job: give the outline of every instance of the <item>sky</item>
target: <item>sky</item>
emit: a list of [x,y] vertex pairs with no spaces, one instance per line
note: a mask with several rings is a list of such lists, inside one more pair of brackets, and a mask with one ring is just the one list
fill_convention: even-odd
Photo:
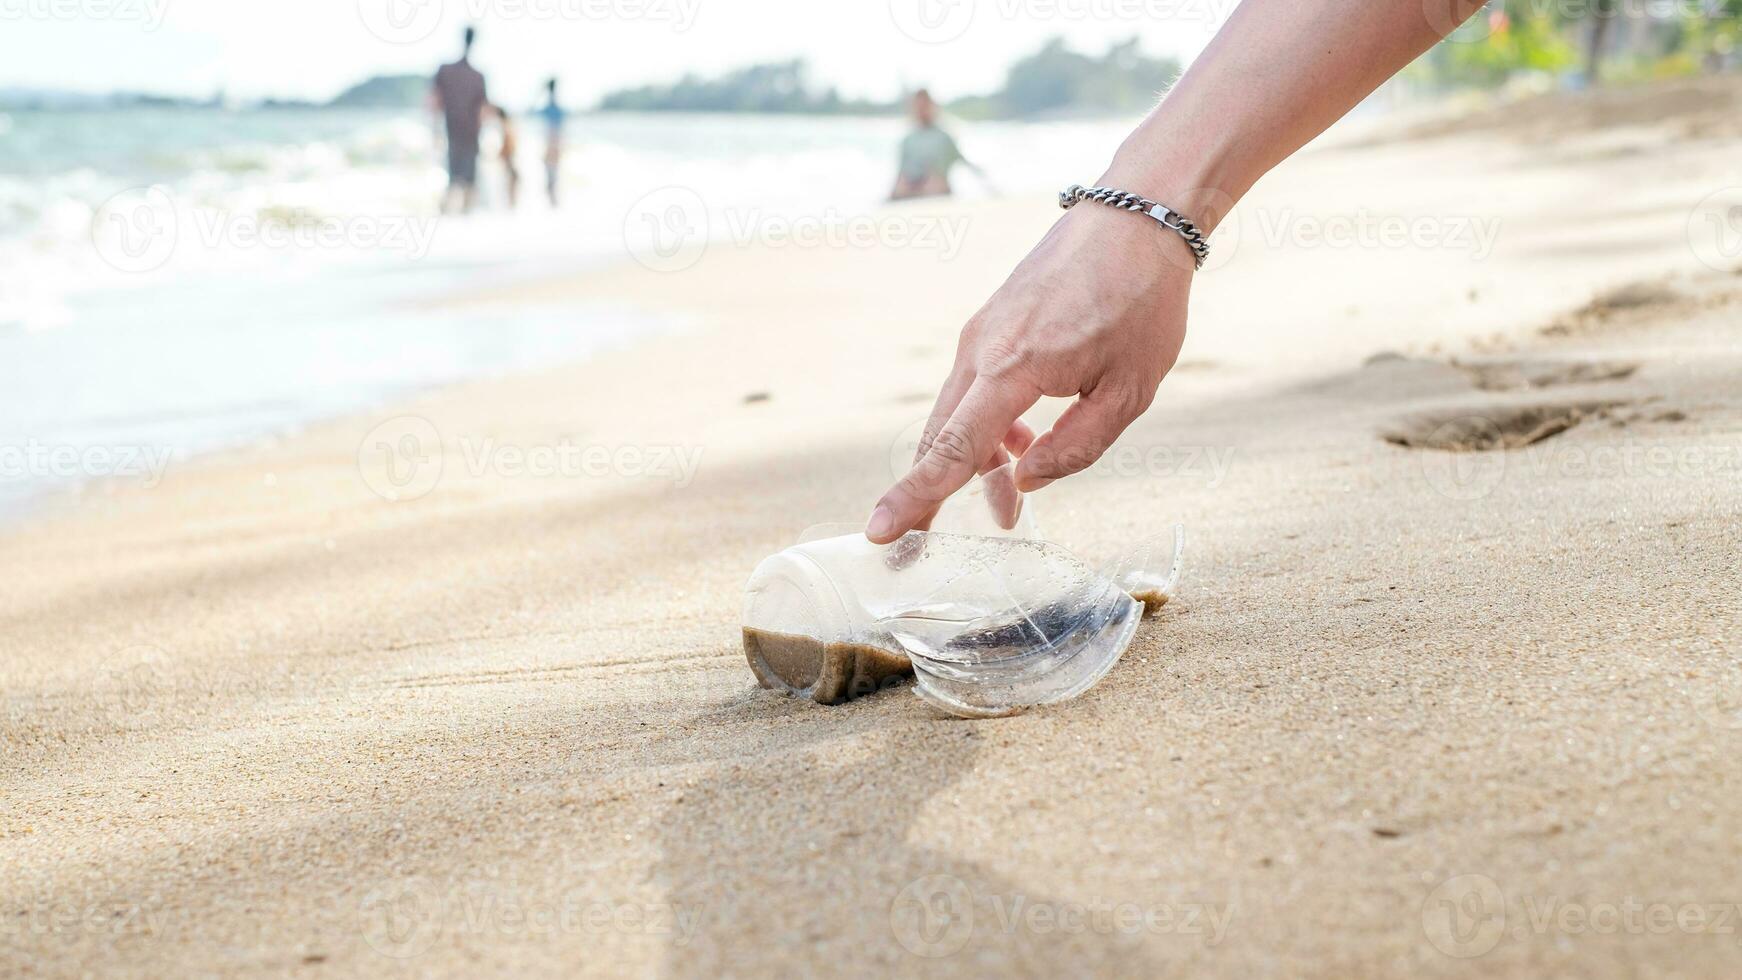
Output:
[[561,76],[566,102],[584,106],[617,87],[671,81],[687,72],[708,75],[759,62],[805,57],[817,82],[836,85],[845,96],[887,99],[914,85],[928,85],[943,99],[996,89],[1010,63],[1059,34],[1079,50],[1098,53],[1117,40],[1139,36],[1146,52],[1189,58],[1199,52],[1238,0],[0,0],[0,86],[95,92],[120,90],[203,97],[222,89],[230,96],[326,99],[371,74],[422,73],[457,54],[462,26],[476,23],[480,35],[474,58],[502,101],[532,103],[545,76]]

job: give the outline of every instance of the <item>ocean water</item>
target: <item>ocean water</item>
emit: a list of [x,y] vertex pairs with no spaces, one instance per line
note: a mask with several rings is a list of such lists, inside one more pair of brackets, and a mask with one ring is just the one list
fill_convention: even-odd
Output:
[[[589,306],[443,304],[442,298],[627,260],[681,268],[685,235],[715,241],[797,221],[831,225],[875,216],[893,178],[899,119],[573,114],[565,133],[562,207],[553,209],[542,200],[544,132],[537,119],[516,119],[521,202],[508,209],[498,132],[487,132],[477,212],[443,217],[437,207],[445,182],[432,118],[419,112],[143,108],[55,112],[0,110],[0,507],[61,483],[138,476],[121,470],[115,458],[176,458],[241,444],[439,384],[576,359],[651,331],[683,328],[640,311]],[[953,128],[964,151],[990,178],[961,173],[958,191],[971,197],[1049,189],[1096,176],[1132,122],[964,123]]]

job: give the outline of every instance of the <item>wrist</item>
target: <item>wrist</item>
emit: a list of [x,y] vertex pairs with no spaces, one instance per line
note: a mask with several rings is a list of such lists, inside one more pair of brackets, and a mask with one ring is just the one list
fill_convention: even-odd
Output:
[[1056,227],[1074,247],[1093,249],[1100,257],[1095,261],[1116,264],[1137,281],[1191,282],[1199,265],[1194,250],[1183,237],[1144,214],[1086,201],[1073,207]]
[[1173,124],[1164,104],[1122,144],[1098,184],[1133,191],[1187,216],[1206,236],[1216,229],[1251,184],[1236,173],[1229,148],[1214,134],[1184,140],[1177,135],[1194,129]]

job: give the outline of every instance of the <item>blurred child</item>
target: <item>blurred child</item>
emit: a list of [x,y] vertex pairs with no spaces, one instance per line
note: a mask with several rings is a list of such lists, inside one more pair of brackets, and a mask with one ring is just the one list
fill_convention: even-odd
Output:
[[515,126],[509,113],[500,106],[491,106],[492,110],[498,119],[501,133],[500,159],[504,167],[507,181],[507,201],[511,209],[517,206],[520,179],[516,163],[517,143]]
[[556,209],[558,202],[558,185],[562,152],[562,139],[565,114],[557,99],[557,79],[553,77],[546,82],[547,100],[540,113],[546,125],[546,144],[544,158],[546,173],[546,189],[551,207]]

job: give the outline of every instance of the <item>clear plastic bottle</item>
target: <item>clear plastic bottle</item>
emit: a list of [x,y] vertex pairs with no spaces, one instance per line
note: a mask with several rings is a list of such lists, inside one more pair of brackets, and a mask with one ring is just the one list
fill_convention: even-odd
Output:
[[1175,528],[1172,558],[1155,569],[1147,548],[1122,559],[1114,575],[1099,573],[1060,545],[1044,541],[1006,466],[985,475],[946,504],[928,531],[914,531],[889,546],[872,545],[855,525],[814,527],[799,544],[765,560],[751,577],[744,607],[744,643],[750,665],[764,685],[823,703],[836,703],[871,692],[912,671],[918,695],[952,714],[994,717],[1076,697],[1101,679],[1127,648],[1147,605],[1164,603],[1177,582],[1182,532]]

